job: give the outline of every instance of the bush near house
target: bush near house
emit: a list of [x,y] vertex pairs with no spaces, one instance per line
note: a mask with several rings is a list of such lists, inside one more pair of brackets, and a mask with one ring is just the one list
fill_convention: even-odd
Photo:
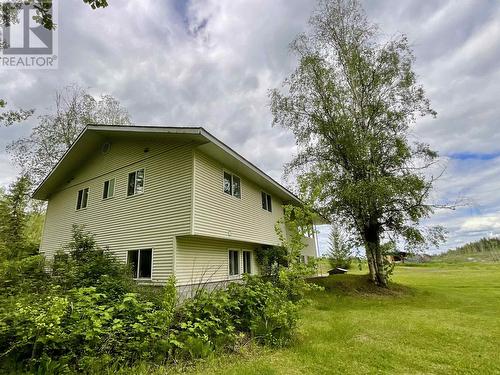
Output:
[[[41,373],[88,372],[99,373],[114,365],[127,366],[139,361],[154,363],[166,363],[207,357],[216,352],[233,350],[242,341],[254,340],[263,345],[281,346],[286,344],[293,335],[298,317],[300,288],[304,285],[295,274],[286,279],[284,270],[280,270],[282,283],[288,283],[286,289],[257,277],[245,277],[241,284],[231,284],[227,290],[199,291],[194,298],[179,304],[174,278],[170,278],[160,293],[145,293],[133,281],[128,268],[96,245],[91,235],[75,226],[72,241],[68,246],[68,252],[59,254],[50,268],[51,272],[46,272],[47,267],[42,256],[29,256],[19,260],[3,261],[0,265],[0,373],[15,373],[27,371]],[[291,301],[289,291],[294,289],[294,282],[297,290]]]

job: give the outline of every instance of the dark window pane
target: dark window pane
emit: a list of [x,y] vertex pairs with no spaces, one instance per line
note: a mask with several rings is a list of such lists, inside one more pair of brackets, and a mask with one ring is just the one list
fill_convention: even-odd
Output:
[[135,179],[136,173],[134,172],[130,173],[129,172],[128,182],[128,186],[127,195],[129,196],[134,195],[135,191]]
[[132,251],[128,251],[128,264],[132,265],[131,266],[133,278],[137,278],[138,258],[138,253],[140,253],[136,250]]
[[224,192],[230,195],[232,194],[232,184],[231,175],[225,172],[224,173]]
[[103,194],[103,199],[106,199],[108,196],[109,185],[109,181],[105,181],[104,183]]
[[233,176],[233,181],[232,179],[233,185],[233,196],[238,197],[236,198],[241,198],[241,189],[240,178],[235,176]]
[[262,207],[263,209],[267,209],[267,202],[266,193],[262,192],[261,194],[262,200]]
[[143,169],[136,171],[136,180],[135,185],[136,183],[135,190],[135,194],[139,194],[143,192],[144,190],[144,169]]
[[82,204],[83,190],[79,190],[78,192],[77,203],[77,209],[80,209]]
[[150,250],[140,250],[139,274],[139,278],[151,278],[152,255],[152,250],[148,249]]
[[82,203],[82,208],[83,208],[87,207],[88,197],[88,191],[89,189],[87,188],[83,190]]
[[267,210],[270,212],[272,212],[272,201],[271,196],[267,194]]

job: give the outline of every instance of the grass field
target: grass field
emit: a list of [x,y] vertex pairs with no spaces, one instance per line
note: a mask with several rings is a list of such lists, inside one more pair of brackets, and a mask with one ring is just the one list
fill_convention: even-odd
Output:
[[[311,304],[303,310],[297,340],[286,348],[276,350],[264,349],[253,346],[243,348],[239,354],[230,354],[208,360],[184,371],[195,374],[371,374],[377,373],[400,374],[496,374],[500,372],[500,263],[441,264],[436,263],[412,267],[398,266],[395,271],[393,288],[389,291],[381,292],[368,285],[364,276],[353,274],[331,276],[320,281],[326,288],[326,292],[316,292],[310,296]],[[152,368],[139,366],[133,373],[159,374],[176,372],[180,369]]]

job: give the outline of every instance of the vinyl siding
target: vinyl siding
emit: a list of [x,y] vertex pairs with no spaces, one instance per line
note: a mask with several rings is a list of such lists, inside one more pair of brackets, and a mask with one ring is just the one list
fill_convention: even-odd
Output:
[[[236,171],[228,169],[208,156],[196,150],[194,157],[194,192],[193,223],[192,234],[270,245],[277,245],[279,241],[274,228],[275,224],[283,215],[282,202],[272,195],[272,213],[262,209],[260,187],[245,178]],[[223,171],[239,176],[241,180],[241,200],[223,192]]]
[[302,255],[305,255],[309,257],[317,257],[316,246],[316,240],[313,236],[312,238],[308,237],[303,237],[302,241],[305,245],[305,248],[301,251]]
[[[153,263],[152,280],[163,281],[174,272],[174,235],[189,233],[191,220],[191,196],[193,153],[191,145],[174,143],[156,144],[150,141],[138,142],[117,141],[113,143],[109,153],[103,155],[97,147],[94,157],[90,158],[80,170],[75,171],[75,177],[49,198],[41,248],[49,259],[71,239],[71,229],[73,224],[84,225],[86,230],[94,234],[98,244],[102,247],[106,247],[120,259],[126,261],[127,251],[145,248],[153,248]],[[128,174],[143,167],[145,171],[144,194],[127,197]],[[78,190],[89,187],[88,207],[77,212],[76,203]],[[115,178],[115,190],[112,198],[103,201],[102,196],[104,181]]]
[[178,285],[184,285],[223,281],[233,278],[237,279],[240,277],[229,277],[229,250],[236,250],[240,251],[239,261],[240,265],[240,272],[243,272],[243,256],[241,251],[246,250],[252,253],[252,262],[251,269],[253,274],[258,273],[258,267],[255,258],[254,250],[258,245],[237,241],[231,241],[211,238],[187,236],[187,237],[176,237],[177,248],[176,253],[176,277]]

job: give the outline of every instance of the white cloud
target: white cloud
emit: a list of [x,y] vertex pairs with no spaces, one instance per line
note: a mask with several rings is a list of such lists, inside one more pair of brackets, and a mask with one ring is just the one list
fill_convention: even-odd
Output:
[[497,214],[485,216],[466,218],[460,228],[461,231],[468,233],[482,233],[480,234],[489,233],[493,233],[496,235],[500,235],[500,213]]
[[[295,149],[292,136],[282,129],[272,128],[266,91],[278,86],[291,71],[296,61],[288,54],[288,44],[305,26],[315,2],[299,0],[254,1],[206,0],[174,0],[161,2],[143,0],[139,2],[112,2],[107,8],[94,11],[80,1],[60,3],[59,31],[60,45],[59,69],[54,71],[0,71],[2,97],[18,107],[35,108],[40,115],[53,104],[53,91],[74,81],[96,93],[112,93],[128,108],[135,122],[144,124],[183,125],[202,125],[277,179],[281,177],[283,163],[290,159]],[[438,114],[438,119],[420,121],[415,128],[414,137],[429,143],[443,154],[499,152],[500,136],[498,132],[500,81],[500,2],[488,2],[443,0],[428,2],[416,0],[374,2],[365,0],[368,16],[388,35],[404,31],[413,43],[417,60],[415,68]],[[429,222],[444,224],[450,228],[449,246],[477,237],[481,233],[463,227],[468,221],[494,217],[500,210],[500,200],[495,192],[500,183],[500,159],[484,160],[479,159],[450,159],[447,172],[435,194],[435,199],[450,199],[459,194],[466,195],[472,205],[453,211],[440,212]],[[22,126],[0,129],[0,148],[28,131],[37,122],[34,118]],[[16,172],[4,153],[0,157],[0,185],[11,181]]]

